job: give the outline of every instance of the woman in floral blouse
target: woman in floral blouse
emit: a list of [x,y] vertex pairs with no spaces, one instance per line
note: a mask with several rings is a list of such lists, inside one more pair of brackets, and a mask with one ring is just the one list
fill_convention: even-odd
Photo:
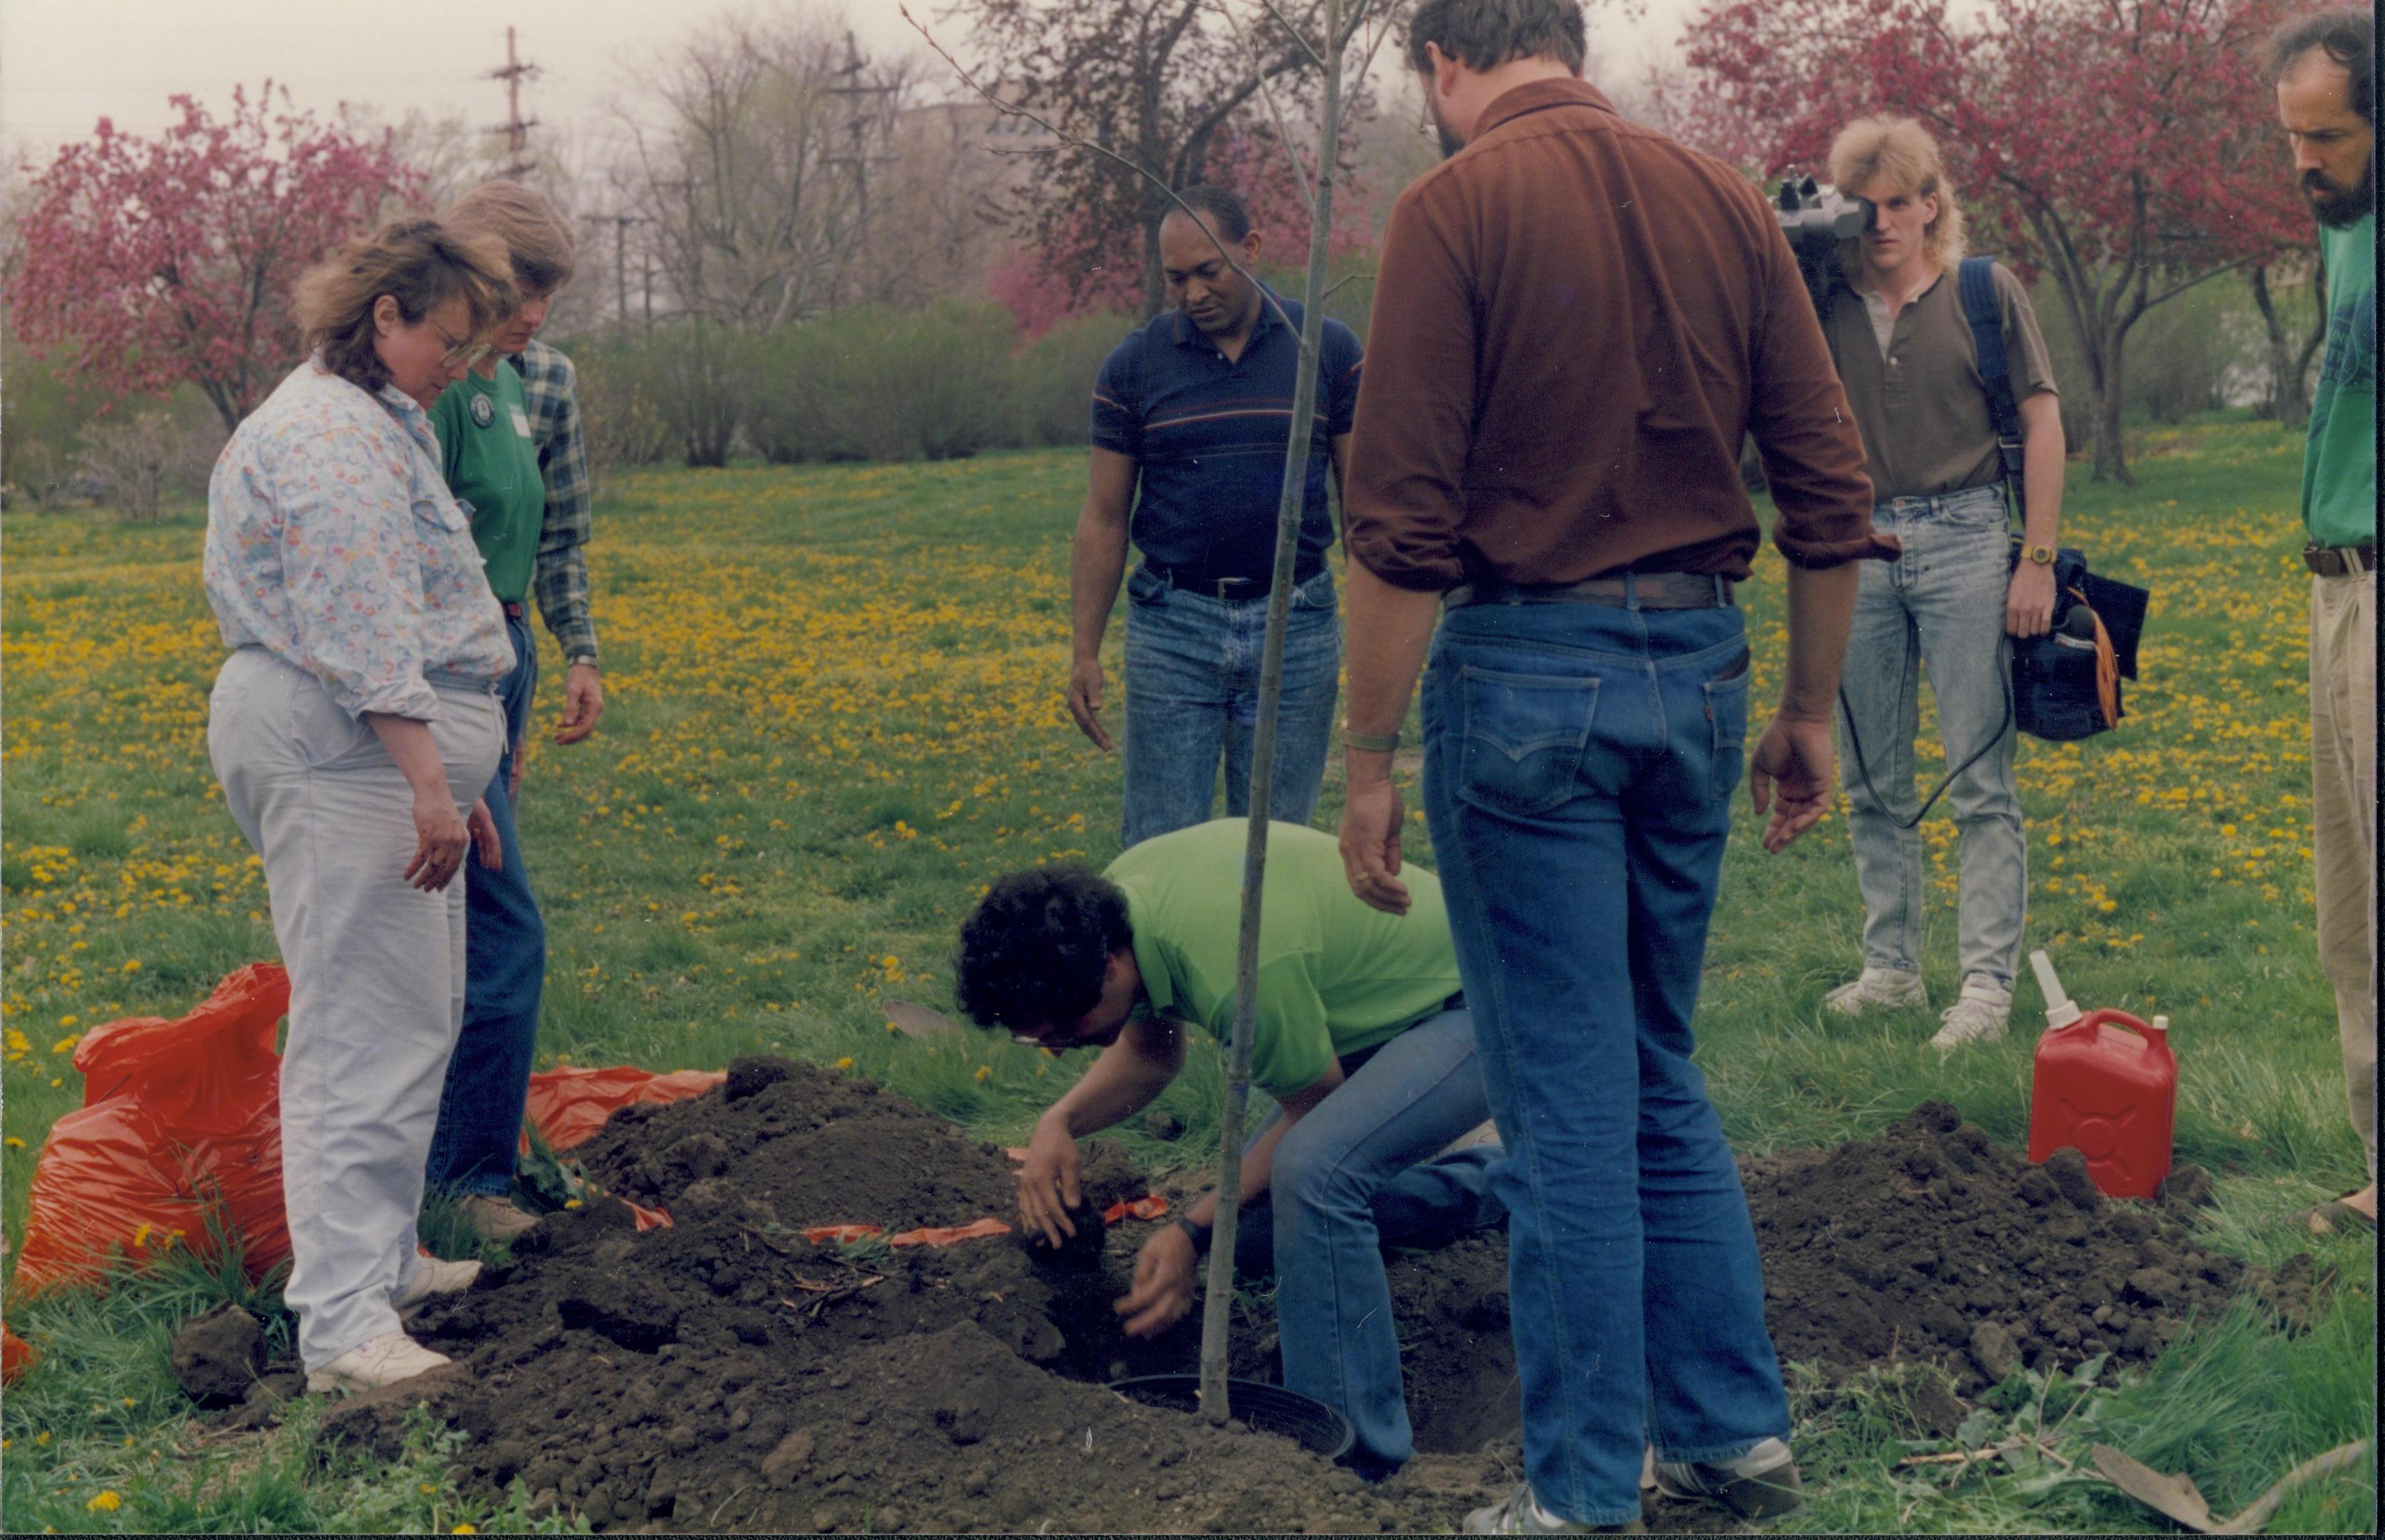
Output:
[[342,247],[299,281],[294,307],[310,355],[236,431],[212,474],[204,582],[231,655],[212,692],[208,748],[230,810],[261,858],[293,995],[280,1083],[284,1192],[294,1260],[284,1296],[296,1314],[310,1390],[359,1389],[404,1379],[447,1361],[405,1334],[397,1313],[432,1294],[468,1286],[480,1264],[438,1262],[418,1255],[415,1224],[443,1075],[459,1025],[465,968],[463,861],[473,839],[494,843],[477,799],[494,773],[504,728],[493,690],[515,659],[465,517],[446,489],[427,410],[515,307],[505,250],[418,219]]

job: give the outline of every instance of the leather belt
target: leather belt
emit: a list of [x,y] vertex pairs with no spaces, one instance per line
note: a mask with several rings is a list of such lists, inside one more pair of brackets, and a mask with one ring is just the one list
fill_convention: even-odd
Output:
[[2376,569],[2376,548],[2373,542],[2354,546],[2323,547],[2312,543],[2304,547],[2303,556],[2308,569],[2316,575],[2327,577],[2341,577],[2374,572]]
[[[1225,602],[1238,602],[1267,597],[1271,592],[1271,578],[1215,577],[1158,566],[1146,561],[1141,569],[1169,587]],[[1294,582],[1295,588],[1314,579],[1324,568],[1321,562],[1306,570],[1295,569]]]
[[1684,609],[1732,606],[1731,581],[1715,575],[1662,572],[1592,579],[1564,585],[1523,585],[1491,577],[1452,588],[1442,596],[1444,609],[1491,603],[1519,604],[1587,604],[1642,609]]

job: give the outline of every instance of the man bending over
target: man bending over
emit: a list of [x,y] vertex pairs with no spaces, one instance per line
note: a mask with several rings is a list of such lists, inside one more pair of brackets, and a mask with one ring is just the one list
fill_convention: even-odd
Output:
[[[1489,1118],[1440,889],[1430,872],[1410,871],[1414,903],[1405,917],[1374,910],[1351,895],[1332,836],[1280,821],[1270,828],[1251,1079],[1277,1101],[1244,1151],[1236,1263],[1249,1274],[1275,1273],[1285,1385],[1342,1409],[1357,1434],[1350,1463],[1370,1480],[1389,1474],[1414,1455],[1381,1246],[1432,1244],[1505,1220],[1488,1182],[1497,1146],[1437,1154]],[[955,994],[976,1022],[1055,1052],[1091,1045],[1104,1049],[1078,1083],[1038,1121],[1018,1179],[1022,1223],[1057,1246],[1080,1199],[1077,1138],[1117,1124],[1154,1100],[1182,1067],[1184,1020],[1227,1043],[1232,1023],[1246,822],[1222,819],[1139,843],[1098,875],[1080,867],[1045,868],[1001,877],[963,924]],[[1187,1315],[1216,1211],[1212,1194],[1143,1245],[1130,1291],[1116,1304],[1130,1336],[1157,1335]]]

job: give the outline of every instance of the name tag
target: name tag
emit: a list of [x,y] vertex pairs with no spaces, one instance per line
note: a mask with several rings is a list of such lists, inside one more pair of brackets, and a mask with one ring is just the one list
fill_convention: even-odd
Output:
[[526,439],[531,437],[531,430],[524,411],[519,407],[509,408],[513,423],[518,435]]

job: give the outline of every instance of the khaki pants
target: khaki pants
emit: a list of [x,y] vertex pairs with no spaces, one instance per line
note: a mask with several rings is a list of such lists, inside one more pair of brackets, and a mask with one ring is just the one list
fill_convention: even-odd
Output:
[[2375,572],[2313,579],[2310,633],[2310,690],[2317,945],[2323,969],[2336,994],[2341,1042],[2353,1123],[2364,1147],[2369,1181],[2376,1179],[2376,941],[2374,895],[2376,865]]

